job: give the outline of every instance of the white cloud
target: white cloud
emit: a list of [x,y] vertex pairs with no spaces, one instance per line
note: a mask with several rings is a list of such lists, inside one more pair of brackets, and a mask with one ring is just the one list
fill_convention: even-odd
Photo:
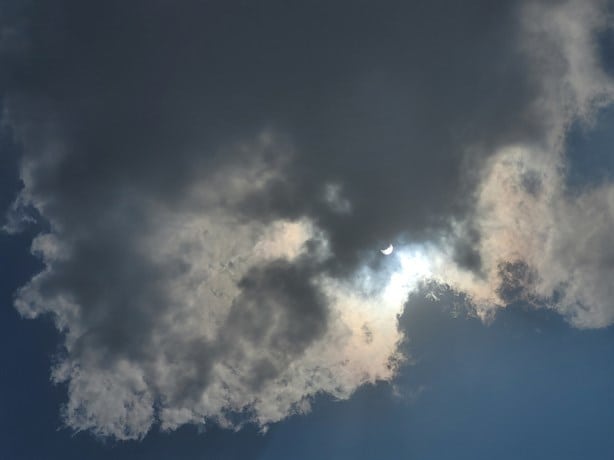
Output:
[[606,2],[567,1],[555,3],[529,3],[523,12],[524,46],[536,78],[541,78],[542,95],[534,102],[547,122],[546,141],[543,145],[509,145],[498,150],[481,169],[481,179],[476,194],[475,218],[471,223],[482,235],[476,249],[482,261],[482,275],[468,274],[448,260],[439,268],[439,279],[470,295],[480,315],[484,318],[491,317],[498,308],[513,300],[521,300],[557,310],[577,327],[604,327],[614,323],[614,308],[612,303],[614,267],[611,246],[611,230],[614,226],[614,188],[613,184],[589,185],[578,191],[569,190],[566,184],[565,137],[573,121],[590,126],[598,109],[614,101],[614,85],[611,78],[605,74],[599,61],[596,39],[598,32],[611,25],[604,8]]
[[[103,227],[82,241],[68,229],[37,237],[32,250],[46,262],[46,269],[20,291],[15,304],[22,315],[32,318],[50,311],[65,334],[65,347],[52,376],[56,382],[68,382],[69,399],[63,412],[67,426],[121,439],[142,438],[157,420],[163,429],[174,429],[183,424],[212,421],[231,427],[250,421],[263,426],[309,409],[309,398],[322,391],[346,399],[361,384],[391,377],[394,371],[388,364],[400,338],[395,318],[402,308],[403,297],[382,313],[379,297],[353,294],[351,284],[299,269],[289,283],[308,291],[295,295],[284,286],[284,279],[268,281],[267,264],[282,264],[277,277],[303,262],[317,264],[328,258],[325,237],[309,219],[261,221],[246,219],[233,213],[233,206],[283,172],[264,167],[258,153],[276,141],[269,135],[242,146],[250,155],[250,162],[221,167],[205,181],[195,183],[184,199],[190,206],[171,208],[141,199],[139,210],[147,213],[135,234],[126,231],[124,248],[132,254],[125,260],[121,254],[96,252],[105,237]],[[325,303],[302,304],[311,290]],[[110,212],[128,220],[130,210],[118,206]],[[74,270],[83,270],[82,257],[96,257],[87,259],[87,273],[74,274]],[[363,326],[368,325],[372,339],[364,340]],[[254,290],[243,283],[247,278],[256,283]]]

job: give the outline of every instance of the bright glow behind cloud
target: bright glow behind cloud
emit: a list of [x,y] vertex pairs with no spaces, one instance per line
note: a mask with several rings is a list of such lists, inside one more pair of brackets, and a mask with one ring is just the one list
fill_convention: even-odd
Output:
[[419,245],[398,248],[391,257],[395,257],[398,261],[400,268],[391,275],[382,295],[382,297],[386,305],[393,305],[396,310],[399,305],[403,305],[409,293],[417,288],[419,283],[429,278],[433,275],[431,257],[426,250]]

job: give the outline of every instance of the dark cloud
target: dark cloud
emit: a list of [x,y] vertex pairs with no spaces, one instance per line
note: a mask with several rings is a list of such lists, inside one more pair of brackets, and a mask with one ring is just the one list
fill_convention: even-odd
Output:
[[[298,155],[284,178],[274,182],[261,195],[247,201],[244,212],[259,218],[310,215],[329,233],[338,262],[355,262],[359,251],[406,232],[419,240],[464,211],[472,184],[463,171],[467,163],[491,152],[499,144],[538,135],[541,125],[531,105],[537,89],[525,67],[525,58],[517,48],[518,3],[473,2],[467,5],[442,2],[414,4],[392,2],[376,7],[366,2],[291,4],[270,1],[258,5],[215,2],[186,2],[179,6],[165,2],[107,2],[95,6],[68,1],[59,6],[32,2],[30,19],[30,56],[15,72],[16,92],[32,103],[24,116],[31,123],[33,116],[52,125],[64,157],[53,168],[34,171],[35,193],[49,197],[48,217],[83,221],[99,214],[101,208],[113,207],[133,190],[160,201],[180,202],[187,187],[223,159],[212,154],[230,140],[247,138],[268,126],[286,135]],[[337,214],[321,201],[322,189],[327,182],[339,183],[344,197],[353,205],[351,213]],[[43,137],[37,122],[29,136]]]
[[480,236],[477,230],[471,228],[463,231],[456,239],[453,250],[453,261],[459,266],[467,269],[479,275],[482,265],[481,256],[479,252],[479,246]]
[[308,269],[302,269],[298,266],[282,260],[274,262],[264,267],[251,269],[239,283],[242,292],[234,304],[228,319],[230,329],[237,328],[239,331],[237,335],[251,341],[257,346],[261,340],[269,340],[273,348],[288,353],[299,353],[309,342],[323,334],[326,325],[327,315],[326,302],[318,288],[314,286]]
[[[313,79],[305,82],[307,100],[297,100],[291,116],[283,125],[296,143],[299,155],[290,172],[291,180],[271,184],[266,197],[257,197],[258,202],[283,215],[310,214],[329,233],[338,264],[355,264],[361,252],[407,232],[415,240],[429,239],[433,231],[446,226],[451,215],[461,218],[468,208],[473,185],[472,164],[505,143],[539,138],[541,123],[532,105],[537,89],[531,75],[525,72],[525,58],[516,47],[517,5],[510,1],[506,5],[476,2],[470,6],[437,5],[389,6],[379,9],[355,7],[346,34],[354,38],[350,44],[331,39],[326,48],[336,52],[344,66],[331,68],[320,80],[318,70],[308,73]],[[328,181],[339,184],[344,197],[352,204],[352,212],[339,214],[318,199],[322,185]],[[246,207],[248,212],[266,213],[251,200]]]
[[536,281],[536,274],[524,261],[517,261],[515,262],[505,262],[500,264],[499,269],[500,284],[497,291],[501,299],[508,304],[521,301],[529,301],[530,293],[532,287]]
[[313,269],[300,264],[292,264],[281,259],[263,267],[255,267],[248,272],[239,283],[241,293],[232,304],[224,331],[223,342],[234,341],[238,338],[246,342],[246,347],[269,350],[268,354],[253,365],[247,376],[249,385],[258,388],[266,381],[275,377],[313,342],[322,336],[326,329],[329,313],[326,300],[318,287],[312,282]]

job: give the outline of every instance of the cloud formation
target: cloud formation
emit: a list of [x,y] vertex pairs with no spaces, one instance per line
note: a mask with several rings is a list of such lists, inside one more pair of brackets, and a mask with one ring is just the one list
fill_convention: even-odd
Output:
[[[387,3],[376,8],[366,2],[291,4],[275,0],[253,5],[230,2],[104,2],[95,7],[68,0],[55,5],[33,0],[20,14],[19,31],[25,38],[23,48],[3,52],[4,118],[21,144],[23,189],[16,201],[16,210],[32,207],[50,224],[50,231],[35,238],[33,248],[47,267],[18,292],[15,306],[25,318],[51,313],[66,342],[51,375],[69,387],[63,418],[69,427],[123,439],[141,438],[156,422],[164,429],[212,421],[231,428],[250,421],[263,426],[309,409],[310,397],[323,391],[345,399],[361,384],[392,378],[399,360],[397,319],[409,291],[429,276],[465,294],[483,318],[519,299],[557,309],[579,327],[610,325],[608,231],[612,224],[611,191],[607,183],[570,196],[565,185],[565,135],[573,120],[586,120],[612,99],[612,84],[599,59],[595,37],[608,27],[605,1]],[[393,240],[398,251],[388,259],[378,251]]]
[[[566,158],[566,137],[572,123],[580,123],[589,129],[599,109],[611,103],[614,97],[614,85],[599,59],[597,37],[611,25],[604,13],[605,2],[564,2],[553,5],[528,5],[524,11],[526,33],[525,38],[533,66],[544,90],[538,102],[548,123],[542,142],[511,144],[497,150],[482,167],[471,224],[481,237],[471,246],[481,263],[480,275],[469,281],[462,274],[457,281],[459,289],[470,294],[482,315],[488,316],[502,306],[517,301],[523,301],[557,310],[577,327],[606,327],[614,322],[614,309],[610,303],[612,272],[609,236],[614,217],[611,202],[612,184],[600,180],[577,189],[568,185],[567,177],[569,173]],[[448,281],[455,284],[453,275]]]

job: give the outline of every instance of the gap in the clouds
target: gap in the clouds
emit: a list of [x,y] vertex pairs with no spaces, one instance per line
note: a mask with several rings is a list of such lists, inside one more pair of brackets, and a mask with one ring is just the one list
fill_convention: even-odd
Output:
[[610,182],[614,179],[614,105],[610,105],[597,113],[593,124],[587,125],[581,122],[575,122],[568,133],[566,141],[567,174],[566,178],[567,186],[573,191],[599,184]]

